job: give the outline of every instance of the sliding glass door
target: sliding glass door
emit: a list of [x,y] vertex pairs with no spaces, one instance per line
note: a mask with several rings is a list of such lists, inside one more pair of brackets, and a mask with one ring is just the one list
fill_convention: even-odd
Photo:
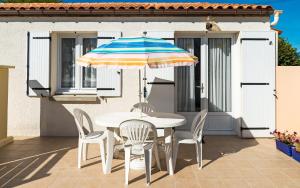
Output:
[[210,37],[204,36],[196,38],[188,37],[177,38],[176,42],[177,46],[186,50],[198,57],[199,63],[194,66],[184,67],[177,67],[175,70],[176,92],[176,109],[177,113],[184,115],[188,122],[186,127],[182,128],[187,130],[197,112],[201,111],[203,109],[208,109],[208,116],[206,129],[215,133],[225,131],[232,131],[232,120],[231,116],[232,108],[232,37]]

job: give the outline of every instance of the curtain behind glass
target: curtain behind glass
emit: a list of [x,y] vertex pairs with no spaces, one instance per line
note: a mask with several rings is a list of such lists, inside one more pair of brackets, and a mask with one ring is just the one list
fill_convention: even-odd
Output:
[[74,88],[75,86],[75,38],[62,38],[62,42],[61,47],[62,45],[61,54],[61,87],[64,88]]
[[209,50],[208,56],[209,62],[209,76],[209,112],[231,112],[231,39],[219,38],[210,38],[208,46]]
[[[194,71],[195,67],[193,66],[184,66],[180,67],[176,67],[176,71],[177,79],[176,83],[177,87],[177,111],[180,112],[194,112],[195,110],[195,75]],[[177,46],[184,49],[188,51],[192,54],[194,54],[194,39],[190,38],[178,38],[177,41]]]
[[[96,68],[88,67],[83,67],[82,70],[82,87],[85,88],[95,88],[96,86]],[[97,39],[95,38],[84,38],[83,41],[83,53],[82,55],[86,54],[88,52],[97,47]]]

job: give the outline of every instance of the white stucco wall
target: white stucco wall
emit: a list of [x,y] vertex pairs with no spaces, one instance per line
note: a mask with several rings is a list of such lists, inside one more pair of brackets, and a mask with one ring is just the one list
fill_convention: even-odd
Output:
[[[53,32],[78,31],[86,31],[90,32],[103,31],[122,31],[124,37],[135,36],[140,36],[145,31],[175,31],[175,36],[189,33],[205,35],[205,25],[206,17],[156,18],[117,18],[113,17],[103,18],[40,18],[36,17],[30,18],[23,17],[17,18],[0,18],[0,55],[1,59],[0,64],[8,64],[17,67],[10,74],[8,118],[8,134],[11,135],[31,136],[46,135],[77,135],[77,131],[75,127],[72,112],[73,108],[79,107],[87,111],[93,117],[97,114],[114,111],[129,111],[132,105],[138,102],[138,98],[137,94],[138,88],[138,70],[123,70],[123,90],[122,97],[118,98],[113,98],[101,99],[99,103],[90,103],[90,104],[66,102],[57,102],[53,101],[48,98],[31,98],[26,95],[26,71],[27,31],[49,31]],[[218,24],[222,31],[221,33],[236,33],[240,31],[270,31],[269,17],[260,17],[225,17],[214,19]],[[237,59],[238,53],[232,58]],[[52,64],[56,60],[52,58]]]

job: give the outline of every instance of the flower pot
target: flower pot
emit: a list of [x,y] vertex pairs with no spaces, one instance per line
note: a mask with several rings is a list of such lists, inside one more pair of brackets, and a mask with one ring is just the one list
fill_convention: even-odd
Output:
[[276,140],[276,148],[284,153],[289,156],[292,156],[292,146],[286,144],[280,141]]
[[297,152],[295,147],[293,147],[292,150],[292,155],[293,159],[298,160],[296,161],[300,162],[300,152]]
[[295,148],[296,146],[295,150],[298,152],[300,152],[300,143],[294,143]]

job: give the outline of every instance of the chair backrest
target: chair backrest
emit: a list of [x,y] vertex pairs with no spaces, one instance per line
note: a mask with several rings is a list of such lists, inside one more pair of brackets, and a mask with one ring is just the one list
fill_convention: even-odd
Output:
[[134,119],[131,120],[127,120],[121,123],[120,126],[120,135],[123,139],[126,138],[126,142],[129,144],[134,145],[140,145],[144,143],[148,137],[150,132],[154,134],[152,136],[153,140],[156,140],[157,136],[157,132],[155,126],[151,123],[146,121]]
[[[91,120],[88,114],[84,111],[76,108],[76,109],[73,110],[74,116],[74,117],[79,134],[79,135],[81,138],[85,138],[86,133],[89,132],[94,132],[93,127],[92,121]],[[85,124],[85,119],[88,125],[88,129],[84,126]]]
[[154,106],[150,104],[145,102],[141,102],[141,103],[134,104],[131,110],[129,111],[133,112],[140,111],[144,113],[151,112],[155,112],[156,110]]
[[207,114],[207,110],[205,109],[201,111],[195,116],[195,118],[193,120],[191,128],[191,130],[190,130],[193,135],[193,139],[196,140],[200,141],[202,139],[202,135],[203,129],[205,122]]

